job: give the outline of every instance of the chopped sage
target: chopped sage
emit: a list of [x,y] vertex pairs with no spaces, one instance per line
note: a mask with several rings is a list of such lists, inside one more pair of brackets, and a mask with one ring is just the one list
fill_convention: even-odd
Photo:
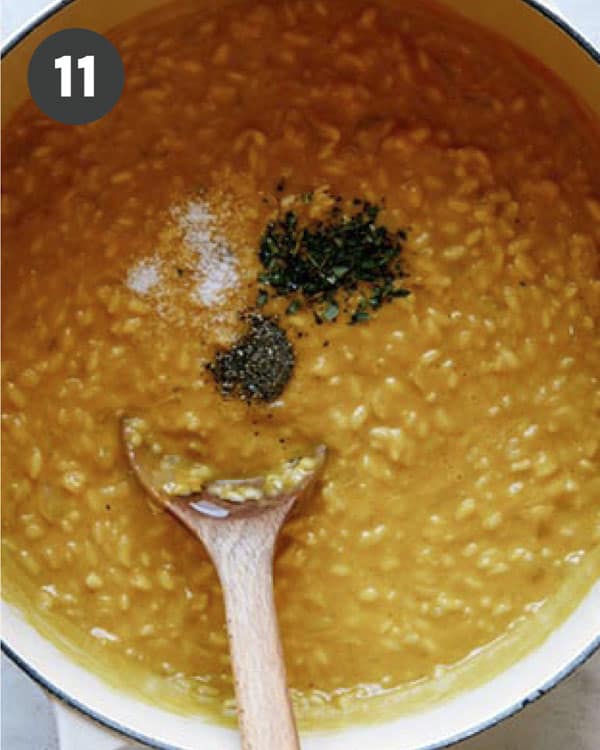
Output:
[[[341,308],[348,313],[351,324],[369,319],[367,308],[376,309],[395,298],[407,296],[411,292],[398,282],[405,276],[401,261],[401,255],[406,237],[404,230],[392,231],[378,222],[382,207],[358,198],[353,199],[349,204],[338,196],[320,220],[307,220],[293,210],[288,210],[276,220],[267,225],[260,242],[259,258],[264,269],[259,276],[259,282],[265,287],[270,287],[274,296],[292,297],[292,301],[287,309],[288,315],[300,309],[293,304],[301,301],[312,308],[317,322],[338,320]],[[311,202],[313,193],[303,193],[300,198],[302,203]],[[261,287],[260,301],[265,290]]]

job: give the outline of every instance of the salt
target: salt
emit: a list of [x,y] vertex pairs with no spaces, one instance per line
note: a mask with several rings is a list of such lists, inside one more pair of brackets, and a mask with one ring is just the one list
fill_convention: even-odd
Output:
[[143,295],[147,293],[160,282],[160,274],[157,262],[144,259],[137,263],[134,267],[130,269],[127,278],[127,285],[131,290]]
[[[206,202],[195,199],[172,209],[171,220],[160,235],[153,253],[137,261],[126,273],[126,286],[134,292],[146,297],[160,317],[174,324],[188,325],[191,320],[197,320],[198,306],[210,310],[212,323],[217,324],[226,313],[229,293],[240,283],[239,263],[222,231],[219,221]],[[228,209],[220,200],[219,216]]]
[[178,222],[183,231],[184,240],[197,257],[195,268],[196,283],[192,292],[193,299],[202,305],[209,306],[220,303],[227,292],[237,286],[239,279],[237,261],[232,253],[226,240],[218,231],[214,216],[207,205],[200,201],[192,201],[177,216]]

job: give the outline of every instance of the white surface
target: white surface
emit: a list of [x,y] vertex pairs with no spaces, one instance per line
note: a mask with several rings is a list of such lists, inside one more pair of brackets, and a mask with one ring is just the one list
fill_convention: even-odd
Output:
[[[456,750],[598,750],[600,743],[600,655],[596,655],[591,661],[548,695],[519,714],[480,736],[460,744]],[[56,731],[48,701],[43,692],[3,657],[2,662],[2,750],[56,750]],[[88,743],[80,743],[81,750],[93,750]]]
[[[138,750],[143,746],[130,744],[122,735],[118,735],[88,720],[84,715],[77,711],[69,709],[63,705],[55,704],[55,711],[60,750],[82,750],[82,744],[86,750]],[[84,736],[85,743],[81,742]]]
[[[520,714],[481,736],[461,744],[460,750],[600,750],[600,654],[591,661],[549,695]],[[2,727],[1,742],[3,750],[57,750],[56,730],[52,713],[48,700],[40,689],[3,657],[2,662]],[[556,0],[548,5],[558,6],[565,16],[600,47],[600,0]],[[8,35],[46,4],[46,0],[2,0],[2,37]],[[82,741],[81,748],[88,744]]]

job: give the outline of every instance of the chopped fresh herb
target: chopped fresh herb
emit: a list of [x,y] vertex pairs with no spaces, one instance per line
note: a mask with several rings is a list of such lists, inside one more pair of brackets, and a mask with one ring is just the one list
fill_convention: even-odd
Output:
[[[269,223],[261,239],[259,257],[264,270],[259,277],[260,283],[273,289],[276,295],[294,298],[287,311],[300,309],[293,303],[303,300],[312,308],[316,323],[337,320],[340,312],[339,291],[344,294],[346,300],[355,293],[362,295],[359,304],[350,312],[350,322],[355,323],[369,319],[367,308],[375,309],[397,297],[405,297],[411,292],[397,285],[397,281],[405,276],[400,259],[406,235],[404,231],[393,232],[378,223],[381,207],[358,198],[352,199],[349,212],[344,210],[342,199],[338,196],[322,220],[303,222],[294,211],[289,210],[274,222]],[[301,195],[302,203],[312,199],[312,192]]]
[[230,349],[218,352],[212,362],[207,365],[223,395],[235,396],[247,401],[273,401],[282,393],[293,372],[295,361],[294,350],[285,333],[274,320],[257,314],[250,317],[248,329],[239,341]]
[[312,202],[314,195],[315,194],[311,191],[300,194],[302,203],[307,204]]
[[261,289],[260,288],[258,295],[257,294],[256,306],[260,308],[264,306],[268,300],[268,294],[265,290]]
[[339,311],[339,306],[335,301],[331,301],[326,308],[322,314],[322,318],[328,321],[333,321],[338,317]]
[[294,299],[287,308],[285,312],[289,315],[293,315],[297,313],[301,309],[302,305],[301,301],[298,299]]
[[332,270],[333,276],[337,279],[342,279],[351,269],[347,266],[334,266]]
[[370,315],[367,311],[363,310],[356,310],[352,315],[350,320],[351,324],[355,324],[369,320]]

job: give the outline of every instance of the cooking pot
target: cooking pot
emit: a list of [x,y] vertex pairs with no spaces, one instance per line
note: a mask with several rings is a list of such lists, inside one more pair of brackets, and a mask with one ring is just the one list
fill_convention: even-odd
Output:
[[[335,732],[305,734],[302,738],[303,750],[363,750],[369,746],[378,750],[411,750],[443,747],[481,731],[510,716],[552,688],[600,647],[600,580],[571,615],[542,645],[488,682],[427,709],[379,725],[351,727]],[[63,750],[116,750],[131,739],[168,750],[232,750],[239,747],[236,731],[215,725],[203,716],[185,717],[174,714],[116,690],[71,660],[35,630],[13,606],[3,603],[3,649],[20,667],[71,710],[60,709],[58,716]],[[441,4],[510,40],[555,72],[590,111],[600,119],[600,52],[557,16],[533,0],[440,0]],[[33,50],[47,35],[66,27],[86,27],[102,32],[163,2],[163,0],[57,0],[7,41],[3,49],[2,76],[3,117],[7,118],[28,95],[27,66]],[[83,715],[96,721],[98,729],[89,734],[91,723]],[[122,734],[108,732],[105,727]]]

